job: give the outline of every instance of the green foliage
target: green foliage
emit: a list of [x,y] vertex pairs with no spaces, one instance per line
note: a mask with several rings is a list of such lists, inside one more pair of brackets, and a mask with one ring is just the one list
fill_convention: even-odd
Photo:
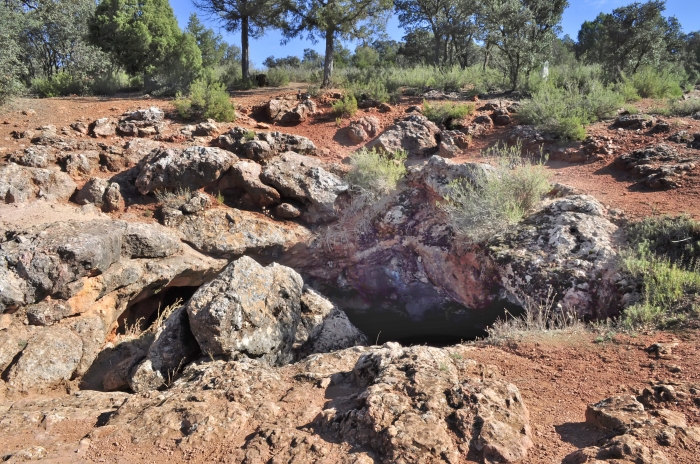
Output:
[[450,121],[459,119],[463,119],[474,113],[476,107],[474,103],[442,102],[435,102],[423,101],[423,114],[430,120],[438,124],[449,124]]
[[658,70],[648,66],[628,78],[623,76],[623,81],[627,86],[631,85],[635,90],[637,95],[643,98],[679,98],[683,93],[681,86],[686,77],[664,70]]
[[406,173],[406,169],[404,163],[407,157],[407,152],[399,151],[391,153],[380,152],[373,149],[369,150],[363,148],[351,155],[350,159],[351,171],[348,173],[347,180],[352,184],[379,195],[384,195],[395,189],[398,182]]
[[0,6],[0,105],[4,104],[11,97],[21,93],[23,87],[20,81],[20,76],[26,69],[21,60],[21,55],[22,51],[19,39],[20,30],[22,23],[22,17],[18,12],[14,11],[7,6],[3,7]]
[[31,92],[43,98],[51,97],[66,96],[74,94],[82,94],[84,89],[83,82],[66,72],[62,72],[53,75],[49,78],[37,78],[32,81]]
[[192,13],[189,18],[188,24],[185,32],[189,33],[194,37],[201,54],[203,68],[213,68],[221,64],[227,52],[228,44],[224,42],[221,34],[216,33],[211,29],[204,26],[199,19],[196,13]]
[[678,101],[673,103],[670,110],[671,114],[678,116],[689,116],[700,112],[700,98],[693,98],[695,99],[684,100]]
[[249,130],[245,133],[244,137],[247,141],[251,141],[255,139],[256,135],[254,131],[250,130]]
[[353,95],[357,101],[367,100],[373,100],[384,103],[389,101],[390,95],[384,83],[379,79],[371,79],[366,82],[362,83],[359,82],[346,85],[344,90]]
[[611,88],[603,86],[600,82],[592,82],[585,85],[584,89],[555,87],[550,84],[541,87],[529,100],[525,101],[519,113],[520,120],[528,124],[533,124],[544,130],[549,131],[564,139],[583,140],[586,135],[584,126],[598,120],[615,116],[617,109],[624,103],[622,97]]
[[499,145],[489,150],[484,154],[493,166],[493,170],[474,170],[470,179],[457,179],[449,184],[449,193],[441,207],[447,214],[450,224],[457,233],[474,242],[481,242],[522,219],[525,214],[539,203],[544,195],[551,190],[550,175],[544,166],[545,158],[534,161],[522,156],[522,147],[519,143],[513,146]]
[[342,99],[338,100],[332,104],[332,106],[334,113],[340,116],[345,116],[352,117],[357,111],[358,107],[356,98],[352,95],[346,95]]
[[220,122],[227,122],[235,120],[235,107],[231,101],[228,93],[223,84],[215,82],[208,83],[204,80],[197,80],[191,84],[189,93],[186,97],[179,93],[173,103],[179,115],[184,118],[189,119],[201,118],[208,119],[210,118]]
[[700,254],[700,224],[687,216],[660,216],[648,218],[630,225],[626,230],[629,246],[622,256],[623,269],[633,277],[641,282],[643,297],[642,301],[624,310],[622,321],[623,325],[630,330],[652,326],[666,326],[686,319],[686,306],[682,302],[700,289],[700,273],[697,265]]
[[288,71],[284,68],[277,67],[270,69],[267,73],[267,81],[270,86],[275,87],[283,87],[287,86],[290,82],[290,76]]

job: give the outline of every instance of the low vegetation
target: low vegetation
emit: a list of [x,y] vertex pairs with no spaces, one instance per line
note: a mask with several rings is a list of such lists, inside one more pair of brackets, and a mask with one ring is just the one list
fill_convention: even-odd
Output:
[[674,326],[690,317],[699,315],[700,309],[692,296],[700,289],[700,269],[697,264],[700,253],[700,224],[687,216],[672,217],[661,216],[648,218],[633,224],[627,230],[629,247],[623,254],[623,269],[634,279],[638,280],[642,300],[624,310],[621,322],[626,329],[633,330],[641,328]]
[[341,117],[345,116],[350,117],[354,116],[358,109],[358,104],[356,98],[350,94],[345,94],[342,99],[338,100],[331,105],[335,114]]
[[221,83],[213,82],[208,82],[204,80],[197,80],[191,84],[188,95],[178,94],[173,103],[179,115],[186,119],[202,118],[206,119],[210,118],[220,122],[227,122],[234,121],[236,117],[235,108],[227,92]]
[[493,168],[485,171],[475,171],[472,179],[457,179],[449,184],[449,193],[441,207],[447,213],[451,225],[457,233],[474,242],[480,242],[518,221],[541,201],[544,195],[551,190],[550,175],[545,168],[546,157],[541,156],[535,159],[522,155],[522,147],[519,143],[513,146],[499,145],[489,150],[484,154],[490,161]]
[[442,124],[449,125],[452,120],[457,120],[464,119],[468,116],[474,113],[476,105],[474,103],[456,102],[431,102],[423,100],[423,114],[430,120],[438,124]]
[[350,158],[351,171],[348,173],[347,180],[352,184],[373,193],[377,195],[384,195],[395,189],[399,180],[405,175],[406,171],[404,164],[407,157],[407,153],[403,151],[398,151],[391,153],[370,149],[363,148],[352,154]]

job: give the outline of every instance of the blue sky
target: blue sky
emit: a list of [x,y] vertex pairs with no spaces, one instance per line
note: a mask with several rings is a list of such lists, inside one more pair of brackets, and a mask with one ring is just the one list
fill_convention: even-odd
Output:
[[[575,39],[582,23],[587,20],[592,20],[601,12],[609,13],[615,8],[632,3],[632,0],[569,0],[570,5],[565,12],[562,23],[563,32]],[[253,65],[260,66],[263,60],[271,55],[278,57],[293,55],[301,56],[304,48],[313,48],[323,54],[324,48],[322,43],[313,44],[305,40],[297,39],[286,45],[280,45],[281,35],[278,31],[271,30],[265,37],[257,40],[251,40],[251,60]],[[665,16],[677,16],[685,32],[700,31],[700,0],[667,0]],[[196,11],[190,0],[171,0],[171,4],[181,27],[185,27],[190,13]],[[397,19],[393,16],[387,25],[387,32],[392,39],[399,40],[403,35],[403,30],[399,28]],[[240,45],[240,33],[230,34],[216,24],[210,22],[209,26],[221,32],[227,42]],[[206,18],[200,15],[203,21],[207,23]],[[350,49],[354,49],[354,45],[350,45]]]

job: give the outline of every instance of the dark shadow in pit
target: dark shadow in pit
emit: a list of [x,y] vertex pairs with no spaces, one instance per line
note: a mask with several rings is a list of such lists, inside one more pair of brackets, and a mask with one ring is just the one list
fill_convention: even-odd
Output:
[[405,346],[426,344],[437,347],[449,346],[487,336],[486,329],[499,319],[505,319],[506,311],[515,318],[523,313],[523,308],[503,300],[497,300],[484,309],[471,309],[455,302],[436,302],[429,298],[425,299],[425,309],[419,315],[415,314],[416,300],[420,300],[419,296],[414,295],[410,300],[394,299],[376,295],[366,296],[355,290],[340,290],[320,285],[318,290],[344,311],[352,323],[366,335],[370,344],[382,344],[388,342],[398,342]]
[[556,431],[559,435],[562,441],[569,443],[579,448],[583,448],[596,445],[598,441],[606,436],[606,431],[594,427],[584,422],[568,422],[554,427]]

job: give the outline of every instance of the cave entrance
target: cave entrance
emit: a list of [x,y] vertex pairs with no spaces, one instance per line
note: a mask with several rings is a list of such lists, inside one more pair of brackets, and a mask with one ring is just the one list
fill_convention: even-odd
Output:
[[411,315],[411,311],[406,309],[413,303],[375,295],[368,297],[355,290],[339,290],[324,286],[321,292],[345,312],[351,322],[366,335],[370,344],[382,344],[389,341],[398,342],[405,346],[416,345],[426,345],[438,347],[444,347],[487,336],[486,328],[509,313],[508,317],[518,317],[524,313],[523,308],[500,298],[486,308],[478,310],[471,309],[455,302],[448,302],[431,306],[422,311],[420,315]]
[[117,335],[123,335],[128,331],[140,333],[148,329],[165,309],[180,300],[183,304],[187,302],[199,287],[193,286],[186,286],[180,287],[175,286],[163,288],[160,292],[130,304],[118,319]]

